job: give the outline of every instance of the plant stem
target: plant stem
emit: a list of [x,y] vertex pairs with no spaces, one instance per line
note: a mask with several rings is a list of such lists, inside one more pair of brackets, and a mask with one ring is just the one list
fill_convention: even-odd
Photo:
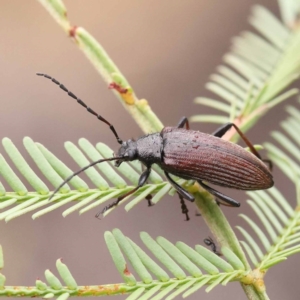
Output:
[[102,77],[109,87],[114,93],[128,112],[129,112],[143,131],[145,133],[159,132],[163,128],[163,124],[161,122],[153,112],[145,99],[139,100],[128,81],[118,68],[102,46],[98,43],[96,39],[92,36],[84,29],[82,27],[72,26],[67,17],[67,11],[62,1],[58,0],[38,0],[48,11],[66,33],[76,44],[83,52]]
[[[251,269],[246,257],[236,236],[233,230],[225,216],[219,206],[216,202],[213,196],[206,191],[198,191],[194,193],[195,198],[195,202],[204,220],[219,244],[223,246],[229,247],[239,258],[243,262],[245,269],[250,271]],[[253,284],[247,284],[241,283],[243,289],[248,298],[252,300],[265,300],[269,299],[265,291],[261,291],[256,288]]]

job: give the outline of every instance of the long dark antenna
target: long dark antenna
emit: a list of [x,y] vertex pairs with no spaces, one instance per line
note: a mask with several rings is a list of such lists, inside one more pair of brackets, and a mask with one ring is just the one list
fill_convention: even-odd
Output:
[[50,195],[49,202],[59,190],[62,186],[69,182],[72,178],[89,168],[99,163],[106,162],[106,161],[119,160],[117,159],[121,160],[123,159],[124,161],[124,157],[113,157],[105,159],[100,159],[94,162],[93,162],[86,166],[82,168],[68,177],[56,188],[51,196]]
[[86,108],[87,111],[94,115],[101,121],[107,124],[115,136],[119,144],[122,144],[123,141],[120,139],[113,125],[112,125],[105,119],[100,115],[98,114],[93,110],[89,107],[80,99],[70,91],[62,84],[54,78],[46,74],[40,73],[36,73],[36,75],[45,77],[45,78],[49,79],[56,84],[63,90],[71,97],[76,100],[79,104]]

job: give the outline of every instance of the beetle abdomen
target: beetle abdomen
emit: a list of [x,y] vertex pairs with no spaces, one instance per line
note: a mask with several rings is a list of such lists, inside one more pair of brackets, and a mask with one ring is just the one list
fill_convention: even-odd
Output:
[[[166,171],[170,173],[186,179],[203,180],[218,185],[236,189],[249,190],[265,189],[270,188],[273,184],[272,176],[268,169],[263,162],[251,153],[248,152],[241,147],[237,145],[219,138],[196,131],[188,130],[177,128],[164,128],[162,133],[164,147],[161,167]],[[173,135],[169,136],[170,132]]]

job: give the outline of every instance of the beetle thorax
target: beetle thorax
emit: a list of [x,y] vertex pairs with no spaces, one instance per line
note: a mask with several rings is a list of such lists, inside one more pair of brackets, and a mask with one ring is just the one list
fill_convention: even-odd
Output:
[[137,148],[137,159],[144,163],[146,165],[151,165],[154,163],[160,163],[161,161],[162,141],[163,143],[160,133],[154,133],[139,138],[136,142]]

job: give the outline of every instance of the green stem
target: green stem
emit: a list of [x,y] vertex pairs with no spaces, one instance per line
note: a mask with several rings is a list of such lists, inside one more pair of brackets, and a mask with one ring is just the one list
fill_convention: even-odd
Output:
[[220,245],[228,247],[236,254],[243,263],[246,269],[246,270],[250,270],[250,266],[247,261],[247,260],[238,240],[229,223],[222,211],[215,201],[212,195],[205,191],[200,191],[195,194],[196,198],[196,204],[208,226]]
[[71,296],[100,296],[117,295],[124,294],[130,292],[136,288],[131,287],[125,284],[110,284],[108,285],[84,286],[79,286],[75,289],[70,289],[66,287],[59,289],[55,289],[48,287],[45,290],[37,288],[36,286],[5,286],[4,289],[0,289],[0,297],[30,297],[30,298],[34,297],[47,298],[47,295],[53,294],[53,297],[57,297],[67,292]]
[[249,300],[269,300],[269,298],[266,292],[260,292],[252,285],[241,284],[244,291],[246,295]]
[[[197,191],[194,195],[196,200],[195,202],[204,220],[217,241],[220,245],[229,247],[239,258],[243,263],[246,269],[250,271],[251,269],[246,257],[236,236],[233,230],[225,216],[212,195],[205,191]],[[254,285],[241,283],[243,289],[249,299],[254,300],[265,300],[269,299],[265,291],[261,291],[257,289]]]

